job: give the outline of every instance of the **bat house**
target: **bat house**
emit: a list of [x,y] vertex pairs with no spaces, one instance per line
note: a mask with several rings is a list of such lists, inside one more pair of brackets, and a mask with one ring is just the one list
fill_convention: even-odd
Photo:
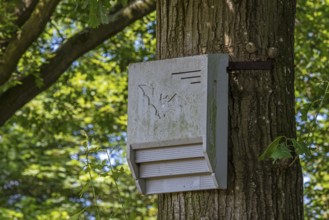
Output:
[[228,54],[209,54],[203,55],[131,64],[129,68],[128,97],[128,129],[127,160],[138,188],[143,194],[152,194],[211,189],[225,189],[227,185],[227,149],[228,127]]

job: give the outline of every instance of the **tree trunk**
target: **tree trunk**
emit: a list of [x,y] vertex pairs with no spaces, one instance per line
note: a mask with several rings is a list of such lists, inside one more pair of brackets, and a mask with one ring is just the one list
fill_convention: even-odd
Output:
[[[274,47],[278,49],[279,54],[273,61],[273,69],[269,71],[240,71],[230,72],[229,123],[229,163],[228,186],[227,190],[214,190],[167,194],[159,195],[158,210],[158,219],[235,219],[239,220],[248,219],[283,219],[303,219],[303,181],[299,160],[289,167],[291,160],[281,161],[275,164],[270,161],[258,161],[258,157],[275,137],[282,135],[295,138],[294,95],[294,26],[296,1],[268,0],[171,0],[159,0],[157,6],[157,58],[161,59],[209,53],[229,53],[231,61],[240,61],[265,60],[269,59],[268,48]],[[272,48],[270,57],[274,57],[276,51]],[[256,46],[257,51],[253,53],[252,43]]]

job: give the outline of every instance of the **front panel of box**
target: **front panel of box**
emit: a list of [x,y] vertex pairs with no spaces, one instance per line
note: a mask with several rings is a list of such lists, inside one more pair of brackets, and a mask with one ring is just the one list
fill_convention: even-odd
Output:
[[206,96],[207,77],[206,72],[206,59],[184,59],[164,60],[131,65],[129,69],[129,78],[128,125],[129,143],[135,143],[157,141],[199,136],[203,136],[205,127],[207,101]]

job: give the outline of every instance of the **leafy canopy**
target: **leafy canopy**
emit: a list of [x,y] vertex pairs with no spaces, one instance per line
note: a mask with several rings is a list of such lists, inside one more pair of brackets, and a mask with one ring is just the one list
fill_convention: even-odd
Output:
[[[127,102],[127,67],[128,63],[152,59],[155,52],[154,13],[135,23],[88,53],[77,59],[53,86],[39,95],[16,113],[0,130],[0,219],[91,219],[95,217],[99,219],[152,219],[156,214],[154,197],[145,197],[138,193],[124,158]],[[43,64],[64,43],[78,32],[88,28],[85,22],[88,17],[88,7],[76,10],[77,4],[71,1],[62,1],[57,8],[42,34],[28,49],[18,63],[16,71],[9,82],[3,86],[1,92],[14,88],[22,77],[34,75],[37,83],[42,87],[43,81],[39,74]]]

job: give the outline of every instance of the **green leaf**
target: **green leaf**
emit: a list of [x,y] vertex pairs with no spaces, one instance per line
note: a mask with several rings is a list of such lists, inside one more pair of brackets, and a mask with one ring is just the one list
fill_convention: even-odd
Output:
[[276,152],[276,148],[277,149],[279,145],[281,140],[286,137],[282,136],[279,136],[277,137],[276,137],[272,143],[270,143],[262,155],[257,159],[262,160],[263,160],[270,157],[275,150]]
[[84,212],[86,208],[83,209],[77,213],[70,217],[70,220],[78,220],[80,215]]
[[274,159],[273,160],[273,163],[275,163],[277,159],[278,160],[283,159],[292,158],[292,156],[290,150],[289,150],[287,145],[283,143],[282,144],[278,144],[280,145],[271,153],[270,158]]
[[303,121],[307,121],[307,115],[309,111],[311,106],[312,106],[312,103],[305,103],[300,111],[301,115],[301,120]]
[[89,0],[89,18],[88,22],[90,26],[90,27],[95,28],[99,26],[99,23],[100,21],[97,15],[97,8],[98,10],[97,0]]
[[304,154],[308,156],[312,154],[311,153],[308,147],[302,142],[298,142],[298,141],[294,139],[290,139],[295,149],[297,154],[301,155]]
[[103,24],[108,24],[109,20],[109,14],[107,9],[105,5],[101,4],[100,4],[98,8],[99,10],[98,14],[99,13],[100,22]]
[[92,146],[94,147],[90,147],[88,150],[88,153],[96,153],[100,150],[99,147],[100,146]]
[[128,0],[121,0],[123,6],[127,6],[128,4]]
[[84,186],[80,192],[80,199],[82,197],[85,192],[89,189],[90,183],[91,182],[87,182]]

